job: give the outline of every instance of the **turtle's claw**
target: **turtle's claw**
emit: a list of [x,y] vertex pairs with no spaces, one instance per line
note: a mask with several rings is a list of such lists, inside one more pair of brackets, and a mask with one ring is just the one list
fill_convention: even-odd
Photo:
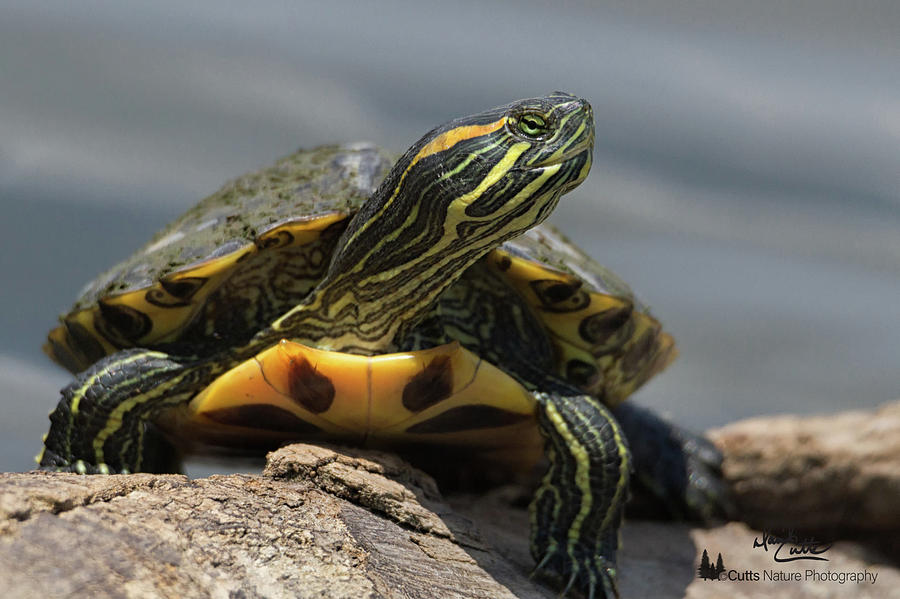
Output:
[[131,473],[127,469],[115,470],[105,463],[92,464],[80,459],[71,462],[51,451],[45,449],[39,457],[39,469],[44,471],[55,472],[83,474],[127,474]]
[[732,518],[736,511],[722,473],[722,453],[707,439],[675,426],[674,431],[681,442],[681,446],[685,459],[685,470],[688,478],[682,493],[683,510],[686,517],[708,523],[716,520]]
[[616,583],[616,567],[604,557],[599,555],[590,555],[590,551],[581,551],[576,549],[572,552],[574,556],[560,548],[545,555],[531,573],[532,577],[543,573],[566,582],[559,596],[565,598],[572,589],[580,590],[587,599],[618,599],[619,595]]

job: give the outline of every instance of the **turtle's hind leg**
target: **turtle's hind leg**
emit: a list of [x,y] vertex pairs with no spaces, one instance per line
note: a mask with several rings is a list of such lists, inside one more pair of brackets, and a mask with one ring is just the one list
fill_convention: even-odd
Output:
[[586,395],[538,391],[533,394],[537,400],[539,426],[547,440],[546,451],[550,466],[535,494],[531,507],[532,530],[531,551],[537,563],[536,570],[548,570],[561,576],[565,586],[563,594],[574,586],[590,597],[616,597],[616,555],[619,543],[618,535],[630,476],[630,456],[623,432],[607,408],[595,398]]
[[709,522],[728,517],[734,512],[726,485],[722,478],[722,455],[709,440],[673,424],[647,409],[628,401],[612,410],[628,438],[635,468],[634,483],[635,501],[629,505],[629,515],[634,508],[641,516],[664,516]]

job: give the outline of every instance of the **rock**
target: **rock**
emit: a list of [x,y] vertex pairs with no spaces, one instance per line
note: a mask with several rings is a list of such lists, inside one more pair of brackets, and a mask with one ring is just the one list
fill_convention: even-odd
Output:
[[756,418],[737,422],[708,434],[725,454],[724,473],[730,485],[742,519],[759,528],[801,530],[826,536],[878,534],[900,536],[900,401],[883,406],[875,412],[857,411],[825,416],[781,416]]
[[[556,587],[527,577],[534,564],[528,551],[528,518],[521,487],[501,487],[484,494],[442,498],[432,479],[391,453],[296,444],[271,453],[263,475],[230,475],[191,480],[177,475],[84,476],[40,472],[0,474],[0,586],[4,597],[222,597],[547,598],[556,596]],[[737,423],[711,434],[726,454],[725,473],[747,520],[761,527],[854,534],[865,540],[896,537],[900,499],[900,403],[877,411],[815,418],[775,417]],[[818,537],[817,556],[829,561],[776,562],[776,551],[789,554],[790,548],[739,522],[705,530],[675,523],[628,521],[623,529],[619,571],[622,597],[765,597],[789,595],[795,599],[829,597],[900,597],[900,573],[884,554],[859,541],[831,543],[833,536]],[[725,576],[746,580],[702,580],[697,574],[704,549],[713,565],[721,552]],[[846,580],[854,572],[864,573],[861,584]]]
[[[705,530],[681,523],[626,520],[622,533],[622,546],[619,556],[619,587],[622,599],[720,599],[724,597],[739,599],[770,599],[774,597],[790,597],[794,599],[842,599],[848,597],[863,599],[883,599],[900,598],[900,569],[888,562],[886,556],[857,542],[838,542],[818,556],[830,561],[802,561],[779,563],[773,558],[778,545],[754,548],[754,543],[762,541],[762,534],[737,521]],[[480,531],[497,552],[524,571],[532,566],[527,540],[528,517],[525,510],[510,510],[502,489],[481,498],[474,496],[451,499],[450,503],[456,511],[477,522]],[[722,581],[698,578],[698,567],[705,549],[713,562],[721,552],[726,570]],[[829,573],[867,573],[868,577],[862,584],[821,579]],[[791,575],[800,576],[799,581],[784,580]],[[747,580],[728,580],[728,576],[751,579]],[[790,547],[786,546],[781,552],[789,553]]]
[[553,597],[552,593],[536,586],[483,542],[471,523],[454,515],[441,499],[432,480],[390,454],[295,445],[273,452],[263,476],[232,475],[193,480],[177,475],[84,476],[41,472],[0,474],[0,584],[4,597],[318,597],[425,597],[472,598]]

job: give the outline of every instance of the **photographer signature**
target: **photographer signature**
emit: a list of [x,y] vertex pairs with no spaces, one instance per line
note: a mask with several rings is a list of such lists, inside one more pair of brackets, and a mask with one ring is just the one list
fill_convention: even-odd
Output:
[[[754,540],[753,548],[762,547],[767,553],[770,546],[775,547],[773,558],[775,562],[788,562],[802,560],[830,561],[825,557],[819,557],[832,547],[833,543],[822,543],[810,538],[800,541],[792,532],[786,537],[778,537],[764,530],[761,541],[758,536]],[[788,549],[784,550],[787,545]]]

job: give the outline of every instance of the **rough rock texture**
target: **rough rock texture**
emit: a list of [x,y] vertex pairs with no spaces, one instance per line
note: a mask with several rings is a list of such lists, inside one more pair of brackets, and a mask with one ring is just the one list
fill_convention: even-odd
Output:
[[[431,478],[389,453],[292,444],[270,455],[264,475],[231,475],[192,480],[177,475],[84,476],[42,473],[0,474],[0,587],[3,597],[219,597],[224,598],[283,597],[488,598],[557,596],[553,586],[527,577],[533,564],[527,548],[528,521],[521,488],[505,487],[483,494],[442,499]],[[726,453],[726,472],[746,518],[760,527],[840,531],[868,541],[897,537],[900,496],[900,404],[885,407],[876,414],[853,413],[819,418],[778,417],[737,423],[712,434]],[[755,548],[764,535],[737,522],[706,530],[681,524],[633,521],[624,526],[619,579],[623,597],[900,597],[900,571],[888,561],[893,557],[859,542],[838,542],[819,555],[829,561],[775,562],[778,542]],[[704,549],[713,563],[721,552],[727,576],[745,581],[699,580],[696,572]],[[811,579],[830,572],[833,578],[852,572],[865,572],[866,582]],[[801,580],[786,581],[795,571]],[[823,544],[837,537],[818,537]]]
[[[780,564],[773,559],[778,545],[753,548],[754,541],[762,541],[762,533],[751,529],[743,523],[734,522],[708,529],[694,528],[686,524],[645,521],[626,521],[622,534],[623,545],[619,560],[619,586],[622,599],[711,599],[715,598],[768,599],[775,597],[790,597],[794,599],[842,599],[848,597],[871,599],[900,598],[900,570],[888,563],[884,555],[853,542],[838,542],[820,556],[828,558],[827,562],[801,561]],[[526,537],[514,532],[527,530],[528,520],[525,510],[510,510],[492,493],[484,500],[462,497],[450,502],[456,510],[477,522],[482,533],[499,553],[524,569],[531,566]],[[722,553],[727,578],[731,569],[735,578],[749,571],[758,574],[759,580],[710,581],[698,578],[697,570],[704,548],[713,561]],[[835,572],[876,572],[875,584],[817,580],[805,577],[807,568],[818,573]],[[765,576],[776,577],[793,572],[800,572],[800,582],[767,580]],[[780,552],[789,553],[788,546]]]
[[364,451],[345,456],[323,447],[296,445],[274,452],[265,476],[233,475],[194,480],[178,475],[81,476],[68,474],[29,473],[0,475],[0,585],[4,597],[344,597],[550,597],[503,560],[494,556],[469,523],[454,517],[440,499],[431,479],[391,455]]
[[874,532],[883,535],[890,531],[900,537],[900,401],[881,406],[876,412],[860,411],[813,417],[787,416],[756,418],[738,422],[709,433],[725,455],[724,473],[730,483],[742,520],[760,528],[800,529],[829,536]]

